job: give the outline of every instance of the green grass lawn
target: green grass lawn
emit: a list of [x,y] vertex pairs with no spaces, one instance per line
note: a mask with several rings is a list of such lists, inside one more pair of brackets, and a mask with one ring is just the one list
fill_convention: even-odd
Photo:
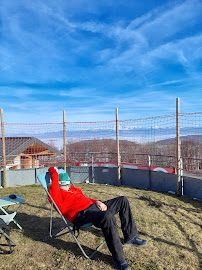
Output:
[[[202,202],[166,194],[132,188],[120,187],[105,185],[77,184],[83,190],[84,194],[92,198],[104,200],[124,195],[129,199],[140,237],[148,240],[148,245],[142,248],[128,247],[124,246],[125,257],[131,269],[146,270],[169,269],[167,270],[202,269]],[[42,240],[49,234],[49,227],[50,205],[42,187],[38,185],[30,186],[0,189],[0,197],[6,196],[12,193],[20,195],[26,200],[18,211],[16,218],[18,222],[22,225],[25,231],[21,231],[12,223],[11,236],[17,244],[12,254],[4,254],[4,251],[8,251],[7,247],[0,245],[0,269],[83,269],[114,269],[111,260],[110,254],[106,245],[96,254],[93,260],[86,260],[70,234],[45,242]],[[85,248],[86,252],[90,254],[92,250],[102,239],[102,234],[100,230],[94,228],[90,231],[80,231],[79,240]],[[61,222],[57,213],[54,213],[54,224],[58,225]],[[6,243],[2,236],[0,244]],[[117,215],[117,222],[120,229],[120,221]],[[120,236],[123,241],[123,237],[120,230]]]

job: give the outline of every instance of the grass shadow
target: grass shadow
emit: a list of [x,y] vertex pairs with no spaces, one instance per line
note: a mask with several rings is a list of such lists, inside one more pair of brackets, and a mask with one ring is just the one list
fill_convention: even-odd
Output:
[[[26,237],[32,239],[33,241],[37,241],[44,242],[59,250],[65,250],[71,253],[74,253],[74,255],[79,257],[82,256],[82,252],[73,238],[69,232],[65,240],[61,238],[53,238],[47,237],[49,234],[49,227],[50,217],[39,217],[34,215],[30,215],[23,213],[18,213],[18,220],[24,229],[22,233]],[[111,256],[104,254],[100,251],[98,251],[93,258],[93,260],[99,260],[101,259],[107,263],[111,265]],[[87,231],[97,237],[103,236],[102,231],[93,227],[91,228],[80,229],[81,236],[83,231]],[[78,239],[87,255],[92,254],[95,249],[90,247],[86,245],[88,243],[83,242],[82,235],[80,238],[80,234]],[[61,222],[61,218],[57,217],[53,219],[54,228],[57,230],[57,229],[65,224]]]
[[[190,213],[190,211],[195,213],[199,213],[202,211],[199,209],[193,209],[193,211],[191,211],[192,209],[180,206],[167,204],[163,202],[151,199],[151,198],[144,196],[140,196],[139,199],[146,201],[148,201],[148,206],[158,208],[158,210],[170,219],[185,236],[191,247],[191,248],[169,241],[155,237],[153,237],[150,235],[143,233],[142,234],[150,237],[154,240],[156,241],[160,241],[173,246],[176,246],[177,248],[184,249],[190,252],[194,252],[198,258],[199,266],[202,260],[202,254],[198,249],[194,241],[185,230],[180,222],[170,214],[167,212],[168,206],[172,212],[176,211],[178,208],[184,210]],[[201,224],[197,223],[189,218],[191,217],[187,215],[178,211],[179,214],[187,218],[191,222],[197,226],[201,227]]]

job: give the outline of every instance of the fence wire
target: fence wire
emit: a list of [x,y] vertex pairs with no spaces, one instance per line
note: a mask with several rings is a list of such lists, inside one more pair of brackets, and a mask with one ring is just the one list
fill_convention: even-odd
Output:
[[[146,118],[142,119],[118,120],[119,134],[120,160],[122,166],[127,165],[133,165],[143,169],[154,166],[173,169],[177,168],[176,145],[176,115],[169,115],[167,116]],[[3,155],[2,134],[1,132],[0,151],[0,170],[5,164],[7,169],[31,168],[36,167],[54,165],[63,166],[65,160],[64,155],[63,123],[25,124],[4,123],[6,163],[3,162]],[[117,165],[116,121],[90,122],[65,122],[66,149],[66,161],[67,165],[90,165],[94,164],[101,165],[108,163],[109,164]],[[202,113],[190,113],[186,114],[180,114],[180,129],[181,151],[181,158],[183,166],[183,170],[200,175],[202,167]]]
[[181,153],[183,170],[197,174],[202,175],[202,113],[191,113],[187,114],[181,114],[180,117],[180,124],[181,144]]
[[148,156],[150,156],[150,166],[158,166],[172,168],[176,167],[176,141],[175,137],[176,129],[176,115],[169,115],[171,116],[158,117],[142,119],[132,120],[119,121],[120,139],[120,144],[121,162],[126,163],[140,165],[148,165]]
[[74,123],[66,123],[67,148],[67,162],[75,164],[75,163],[80,164],[84,164],[99,163],[103,164],[104,163],[115,163],[117,154],[116,147],[116,121],[108,121],[106,122],[92,122],[78,123],[80,122]]
[[[62,154],[63,150],[63,123],[45,124],[20,124],[4,123],[5,142],[6,158],[6,167],[10,169],[30,168],[34,167],[38,167],[46,164],[50,164],[63,162],[64,158]],[[0,165],[3,166],[3,155],[0,158]],[[2,144],[2,138],[1,141],[1,154],[3,149]]]

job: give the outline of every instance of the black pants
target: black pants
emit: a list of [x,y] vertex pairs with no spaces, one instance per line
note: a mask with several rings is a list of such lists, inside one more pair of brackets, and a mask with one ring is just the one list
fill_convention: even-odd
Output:
[[100,211],[95,204],[93,204],[85,210],[81,211],[74,221],[74,224],[80,226],[90,222],[97,227],[102,229],[107,245],[113,257],[119,260],[124,257],[123,252],[122,244],[118,233],[116,221],[115,214],[119,213],[119,215],[121,222],[121,227],[123,234],[124,238],[124,242],[126,242],[136,236],[137,236],[137,230],[135,222],[133,218],[129,203],[127,197],[121,196],[104,202],[103,203],[107,205],[107,211]]

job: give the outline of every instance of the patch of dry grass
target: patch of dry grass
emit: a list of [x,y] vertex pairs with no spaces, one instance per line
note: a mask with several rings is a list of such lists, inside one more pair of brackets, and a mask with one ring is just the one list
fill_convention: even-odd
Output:
[[[123,195],[129,199],[134,217],[139,231],[139,236],[148,240],[148,245],[142,249],[123,246],[126,259],[132,269],[145,270],[177,269],[181,270],[202,269],[202,235],[201,231],[202,225],[202,203],[185,198],[181,198],[165,194],[132,188],[120,187],[105,185],[78,184],[86,196],[98,199],[105,200]],[[2,189],[0,191],[0,197],[6,196],[12,193],[21,195],[26,201],[18,211],[16,218],[25,230],[22,232],[12,223],[11,237],[15,240],[17,244],[12,254],[3,254],[4,251],[9,249],[0,245],[0,266],[2,270],[7,269],[88,269],[92,270],[97,269],[114,269],[111,261],[111,257],[106,245],[96,254],[93,260],[86,260],[70,235],[65,235],[60,238],[43,242],[43,240],[48,234],[50,205],[41,186],[40,185]],[[102,238],[102,233],[97,228],[90,231],[83,231],[80,233],[79,240],[83,245],[87,253],[90,253],[95,246]],[[60,223],[58,216],[55,212],[54,224]],[[2,237],[0,244],[6,243]],[[117,217],[118,225],[121,225]],[[122,238],[121,230],[120,237]]]

